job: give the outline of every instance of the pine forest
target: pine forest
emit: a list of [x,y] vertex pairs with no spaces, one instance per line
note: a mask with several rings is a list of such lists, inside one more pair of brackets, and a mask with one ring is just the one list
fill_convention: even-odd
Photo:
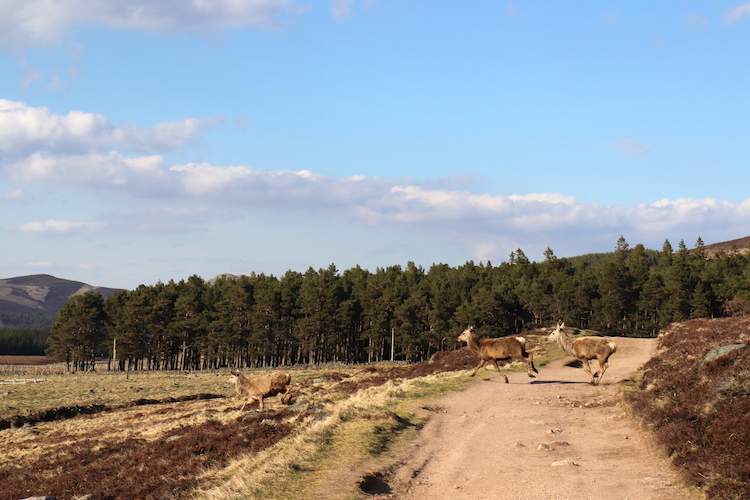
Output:
[[666,240],[661,251],[647,250],[640,243],[632,248],[620,237],[613,253],[558,259],[549,248],[540,262],[531,262],[519,248],[501,265],[467,263],[457,267],[437,263],[426,270],[411,263],[368,271],[357,266],[341,272],[335,266],[303,273],[288,271],[279,278],[263,274],[237,277],[221,277],[211,284],[197,276],[121,292],[106,300],[96,292],[72,297],[60,311],[49,338],[48,355],[68,364],[71,369],[82,369],[99,356],[108,356],[114,363],[110,368],[125,370],[187,370],[229,367],[246,368],[337,362],[350,364],[393,360],[411,362],[427,360],[437,351],[457,348],[456,336],[468,325],[474,325],[480,336],[502,337],[563,320],[567,325],[615,336],[653,337],[666,325],[688,319],[737,315],[750,312],[750,256],[738,252],[720,253],[708,259],[700,239],[691,251],[681,241],[676,252]]

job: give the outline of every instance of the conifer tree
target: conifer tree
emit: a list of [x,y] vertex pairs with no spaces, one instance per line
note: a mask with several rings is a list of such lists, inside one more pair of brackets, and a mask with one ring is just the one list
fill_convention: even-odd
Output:
[[96,356],[101,353],[106,333],[105,323],[104,300],[99,292],[88,292],[81,295],[75,295],[68,300],[59,312],[58,317],[52,328],[47,351],[47,355],[60,361],[64,361],[69,369],[78,370],[83,369],[87,366],[94,366]]

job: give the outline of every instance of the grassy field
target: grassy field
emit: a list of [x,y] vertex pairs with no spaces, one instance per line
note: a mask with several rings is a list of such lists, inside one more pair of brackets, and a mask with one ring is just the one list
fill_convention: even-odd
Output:
[[[280,404],[279,397],[269,398],[262,413],[254,403],[240,413],[241,401],[234,397],[234,388],[227,384],[228,370],[213,372],[83,372],[68,374],[31,372],[0,373],[0,452],[5,457],[0,467],[0,500],[42,495],[70,498],[92,493],[97,498],[138,499],[149,498],[262,499],[348,499],[364,497],[363,489],[377,488],[377,473],[393,464],[401,442],[416,434],[430,413],[428,401],[448,392],[466,387],[471,381],[467,371],[477,365],[477,357],[465,349],[437,354],[432,362],[407,365],[330,366],[289,368],[295,400],[289,406]],[[537,363],[543,364],[546,356],[541,337],[534,339],[541,349],[536,355]],[[524,365],[514,365],[506,369],[525,370]]]
[[[64,499],[90,494],[99,499],[189,498],[215,500],[242,499],[358,499],[378,490],[378,474],[396,463],[400,447],[418,432],[432,411],[431,400],[472,383],[468,375],[478,358],[464,349],[436,355],[433,362],[410,365],[332,366],[290,368],[296,401],[291,406],[281,405],[278,397],[270,398],[263,413],[254,405],[242,412],[227,381],[228,371],[187,373],[169,372],[97,372],[69,374],[48,372],[30,364],[27,371],[0,372],[0,500],[46,495]],[[709,499],[734,500],[750,498],[750,348],[750,318],[699,319],[671,325],[661,333],[658,354],[622,388],[623,400],[651,432],[686,482],[703,490]],[[538,367],[561,354],[555,345],[545,343],[542,336],[528,336]],[[524,371],[523,364],[508,369]]]

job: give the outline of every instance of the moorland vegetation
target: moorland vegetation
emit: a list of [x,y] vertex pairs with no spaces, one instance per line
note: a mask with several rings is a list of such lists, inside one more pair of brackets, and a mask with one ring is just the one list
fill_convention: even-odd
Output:
[[[278,397],[269,398],[264,411],[254,407],[240,412],[242,400],[234,397],[234,388],[226,384],[228,372],[143,371],[131,374],[115,371],[81,372],[45,375],[45,379],[16,384],[16,376],[0,376],[5,396],[0,410],[0,447],[4,458],[0,466],[0,500],[14,500],[42,494],[64,499],[88,495],[100,499],[193,498],[224,500],[231,498],[254,498],[296,500],[315,498],[355,498],[362,468],[377,468],[392,461],[388,454],[391,444],[406,434],[415,433],[426,417],[414,404],[466,386],[470,380],[465,371],[477,361],[470,351],[465,349],[437,354],[432,361],[407,365],[382,364],[363,366],[332,365],[290,368],[294,388],[292,405],[281,404]],[[351,476],[335,485],[336,494],[319,491],[331,471],[350,471]]]
[[750,256],[739,252],[719,253],[708,258],[700,238],[692,251],[681,241],[676,252],[666,240],[661,252],[649,251],[639,244],[632,248],[620,237],[610,259],[587,261],[585,257],[557,258],[549,248],[542,262],[531,262],[519,248],[501,265],[468,262],[455,268],[439,263],[426,270],[413,264],[376,269],[374,273],[358,267],[339,272],[335,266],[303,273],[289,271],[280,278],[263,274],[219,279],[211,284],[196,276],[120,292],[106,300],[95,292],[72,297],[60,311],[49,338],[48,354],[75,369],[86,368],[98,355],[108,355],[121,370],[162,369],[187,370],[226,367],[257,367],[334,362],[352,364],[393,359],[410,362],[424,361],[438,351],[457,346],[455,337],[466,325],[475,325],[479,336],[506,336],[560,320],[575,328],[599,331],[605,335],[654,336],[667,324],[695,318],[729,316],[750,311]]
[[698,319],[669,325],[660,333],[658,351],[632,379],[623,384],[622,397],[636,418],[644,424],[685,482],[700,489],[708,499],[723,500],[741,500],[750,498],[750,347],[750,316],[728,318]]

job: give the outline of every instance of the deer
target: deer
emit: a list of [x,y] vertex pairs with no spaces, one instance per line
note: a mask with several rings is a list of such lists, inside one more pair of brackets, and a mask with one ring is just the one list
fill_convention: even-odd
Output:
[[466,342],[469,349],[480,357],[480,363],[474,370],[470,376],[472,377],[476,375],[477,371],[489,361],[505,379],[505,383],[509,383],[508,377],[501,371],[498,362],[500,360],[506,363],[510,361],[524,362],[527,366],[527,373],[529,377],[535,378],[531,371],[538,373],[533,362],[533,354],[527,352],[525,348],[526,339],[522,337],[488,338],[481,339],[477,336],[474,326],[470,326],[461,333],[457,339],[459,342]]
[[[598,337],[585,337],[573,339],[569,334],[564,331],[564,323],[558,323],[555,329],[548,337],[548,341],[555,341],[564,352],[573,356],[582,362],[583,368],[591,378],[590,385],[598,385],[601,380],[604,373],[609,365],[608,361],[611,355],[615,353],[617,349],[617,344],[604,338]],[[592,373],[589,361],[594,359],[598,360],[599,368],[597,372]]]
[[231,375],[227,383],[234,385],[238,396],[247,398],[239,411],[243,411],[246,405],[256,400],[258,401],[260,410],[264,410],[264,398],[276,395],[286,391],[282,398],[288,393],[291,388],[289,385],[291,378],[289,374],[284,372],[278,372],[255,378],[247,378],[240,371],[230,370]]

